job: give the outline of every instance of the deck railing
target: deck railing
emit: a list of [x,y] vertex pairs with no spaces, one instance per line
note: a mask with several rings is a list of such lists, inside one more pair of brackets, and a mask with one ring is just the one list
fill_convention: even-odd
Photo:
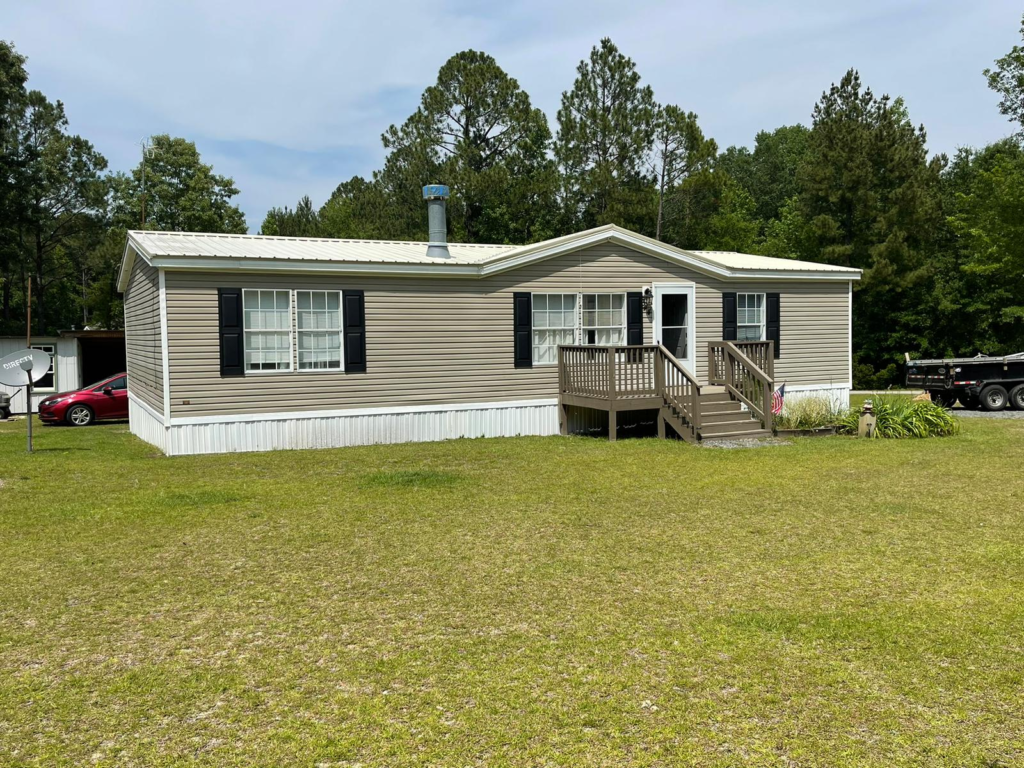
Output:
[[745,353],[749,349],[771,371],[773,358],[773,342],[749,342],[711,341],[708,348],[708,382],[712,385],[721,385],[737,400],[747,405],[753,415],[762,422],[763,429],[771,430],[773,418],[771,407],[774,378]]
[[756,367],[765,373],[770,378],[774,380],[774,341],[735,341],[731,342],[752,361]]
[[[578,406],[609,411],[610,432],[613,436],[616,411],[643,409],[659,409],[659,433],[663,431],[666,418],[686,440],[699,440],[701,429],[701,384],[663,345],[583,346],[558,346],[559,399],[561,407]],[[773,342],[741,342],[722,341],[708,343],[708,384],[723,386],[732,399],[742,402],[767,431],[772,429],[771,403],[773,387]]]
[[646,345],[628,345],[624,346],[559,346],[560,391],[566,395],[614,400],[657,397],[660,393],[655,378],[655,360],[657,347]]
[[564,402],[605,408],[611,412],[633,408],[660,408],[667,403],[674,408],[682,424],[676,424],[677,429],[686,428],[689,437],[696,438],[700,428],[700,384],[665,347],[658,345],[627,345],[623,346],[560,346],[558,351],[560,396]]
[[655,359],[656,367],[656,381],[660,383],[663,397],[677,411],[682,422],[682,427],[689,431],[688,439],[697,440],[701,427],[700,404],[700,384],[664,346],[658,345]]

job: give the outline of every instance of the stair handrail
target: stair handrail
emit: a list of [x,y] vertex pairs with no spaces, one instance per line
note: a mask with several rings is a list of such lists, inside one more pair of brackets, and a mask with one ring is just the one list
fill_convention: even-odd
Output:
[[[672,404],[683,416],[687,421],[693,440],[699,439],[701,426],[700,405],[701,386],[697,380],[664,345],[659,343],[658,348],[661,366],[656,366],[656,384],[664,399]],[[676,397],[667,384],[664,361],[673,366],[689,385],[690,394],[688,403]]]
[[[773,427],[773,416],[771,408],[772,395],[774,388],[774,378],[760,368],[731,341],[709,341],[708,353],[709,373],[709,383],[722,384],[733,397],[745,404],[762,423],[765,430],[771,431]],[[758,404],[751,400],[736,384],[737,365],[751,375],[760,385],[762,403]],[[725,354],[724,359],[725,367],[724,376],[718,376],[714,352],[716,348],[721,348]]]

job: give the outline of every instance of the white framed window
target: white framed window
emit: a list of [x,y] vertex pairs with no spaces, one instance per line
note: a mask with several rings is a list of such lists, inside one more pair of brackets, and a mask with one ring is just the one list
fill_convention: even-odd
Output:
[[33,384],[33,391],[54,391],[56,387],[56,378],[55,374],[57,361],[56,354],[56,346],[52,344],[33,344],[30,348],[47,352],[50,357],[50,367],[45,375]]
[[570,345],[574,343],[577,323],[577,294],[532,294],[533,362],[539,365],[557,363],[557,345]]
[[763,341],[765,337],[764,311],[765,293],[739,293],[737,297],[737,341]]
[[557,364],[557,346],[579,344],[603,346],[624,344],[626,335],[625,293],[571,293],[555,294],[533,293],[532,298],[533,359],[534,365]]
[[266,290],[244,289],[243,300],[245,359],[245,370],[249,372],[292,371],[291,292],[287,290]]
[[296,301],[297,362],[299,370],[342,370],[342,338],[341,291],[318,291],[300,290],[295,293]]
[[610,346],[624,344],[626,335],[625,293],[599,293],[597,294],[582,294],[581,343],[588,345]]

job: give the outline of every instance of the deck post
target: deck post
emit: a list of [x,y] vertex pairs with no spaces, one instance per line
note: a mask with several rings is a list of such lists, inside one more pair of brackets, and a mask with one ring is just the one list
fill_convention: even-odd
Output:
[[661,355],[659,350],[656,349],[654,353],[654,385],[657,395],[664,398],[665,382],[665,377],[664,360]]
[[657,420],[657,433],[659,439],[666,439],[666,421],[660,409],[659,410]]
[[610,403],[609,408],[608,415],[609,437],[609,441],[612,442],[616,441],[617,431],[617,413],[614,409],[614,403]]
[[616,356],[614,347],[606,347],[606,352],[608,356],[608,385],[607,389],[608,397],[610,403],[615,400],[616,394]]

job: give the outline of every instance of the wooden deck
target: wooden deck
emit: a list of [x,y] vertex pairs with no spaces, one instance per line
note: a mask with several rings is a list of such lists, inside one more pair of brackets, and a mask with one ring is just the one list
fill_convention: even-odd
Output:
[[[771,342],[722,342],[709,343],[709,383],[700,384],[667,349],[659,345],[595,346],[560,346],[558,354],[560,422],[563,435],[568,432],[568,407],[588,408],[608,412],[609,439],[615,440],[618,413],[633,410],[658,410],[658,436],[666,436],[666,426],[671,426],[683,439],[694,442],[723,430],[718,427],[702,427],[702,414],[706,411],[716,417],[715,421],[737,431],[722,434],[771,433],[771,395],[774,378],[761,367],[773,369],[773,347]],[[728,416],[746,413],[733,419]]]

